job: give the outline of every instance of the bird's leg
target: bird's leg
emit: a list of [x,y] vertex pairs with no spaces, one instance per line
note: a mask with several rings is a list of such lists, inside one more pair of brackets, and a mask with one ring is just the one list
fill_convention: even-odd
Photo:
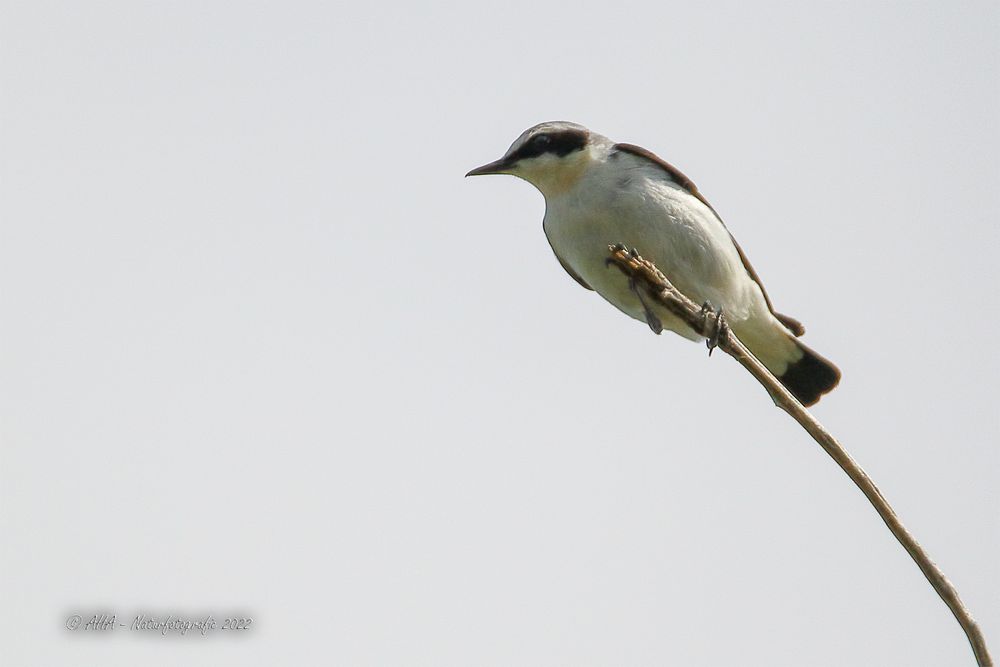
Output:
[[651,309],[647,303],[642,293],[642,289],[637,283],[634,278],[629,277],[629,288],[637,297],[642,305],[647,324],[654,334],[658,335],[662,334],[663,326],[661,321]]
[[[651,309],[642,293],[642,289],[637,283],[634,277],[630,275],[628,281],[630,290],[637,296],[643,308],[647,324],[653,333],[659,335],[662,333],[663,327],[662,322]],[[628,251],[630,255],[633,259],[642,261],[637,249],[633,247],[630,251],[624,244],[618,243],[610,248],[615,252],[619,252]],[[611,266],[615,262],[609,258],[605,260],[605,266]]]
[[709,351],[709,357],[719,344],[725,334],[728,330],[728,325],[725,320],[722,308],[714,309],[711,303],[707,301],[703,303],[701,310],[701,316],[704,323],[704,330],[706,334],[706,345]]

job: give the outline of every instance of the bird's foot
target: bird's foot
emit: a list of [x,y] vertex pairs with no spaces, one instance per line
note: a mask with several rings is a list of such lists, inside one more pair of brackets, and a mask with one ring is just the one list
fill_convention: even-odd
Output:
[[[652,310],[647,302],[642,289],[634,276],[629,275],[628,282],[630,291],[634,293],[642,305],[646,322],[652,332],[658,335],[662,333],[663,329],[662,321]],[[653,266],[646,261],[642,259],[636,247],[629,248],[621,243],[616,243],[609,248],[614,253],[627,253],[631,258],[641,265]],[[616,263],[615,260],[610,257],[604,261],[607,268]]]
[[718,347],[721,340],[728,331],[728,325],[725,320],[722,308],[714,309],[711,303],[707,301],[703,303],[701,310],[701,315],[706,335],[706,344],[710,357],[713,351]]
[[[628,247],[621,243],[616,243],[609,248],[613,253],[624,252],[629,252]],[[605,268],[609,267],[614,264],[615,264],[615,260],[609,257],[610,258],[605,259]]]
[[649,327],[654,334],[659,335],[663,332],[663,327],[662,322],[659,318],[651,309],[642,293],[642,289],[633,278],[629,277],[629,288],[638,298],[643,308],[646,322]]

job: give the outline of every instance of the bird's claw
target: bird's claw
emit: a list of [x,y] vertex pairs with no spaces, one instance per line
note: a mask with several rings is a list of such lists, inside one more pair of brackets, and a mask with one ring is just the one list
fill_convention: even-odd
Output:
[[[617,243],[611,246],[611,250],[613,253],[624,252],[629,252],[627,246],[621,243]],[[607,268],[614,264],[615,264],[615,260],[609,256],[605,261],[605,267]]]
[[703,303],[701,310],[701,315],[704,325],[704,330],[706,334],[706,345],[711,357],[713,350],[717,348],[724,335],[729,328],[725,320],[722,308],[714,309],[711,303],[707,301]]

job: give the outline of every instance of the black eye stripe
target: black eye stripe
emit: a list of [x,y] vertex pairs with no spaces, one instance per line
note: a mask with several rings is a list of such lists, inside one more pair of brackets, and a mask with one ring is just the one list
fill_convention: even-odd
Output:
[[562,157],[585,147],[587,142],[587,131],[572,129],[558,131],[541,133],[528,141],[510,157],[514,161],[536,157],[546,153],[552,153],[558,156]]

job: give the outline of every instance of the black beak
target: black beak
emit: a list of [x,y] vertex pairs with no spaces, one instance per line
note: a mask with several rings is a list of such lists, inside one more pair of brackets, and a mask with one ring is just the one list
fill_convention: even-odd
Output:
[[497,174],[502,173],[511,167],[504,158],[500,159],[476,168],[470,171],[466,175],[466,177],[471,176],[480,175]]

